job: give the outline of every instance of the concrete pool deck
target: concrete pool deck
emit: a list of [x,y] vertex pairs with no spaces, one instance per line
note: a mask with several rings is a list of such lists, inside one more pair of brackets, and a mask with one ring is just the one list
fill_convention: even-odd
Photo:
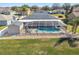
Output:
[[52,35],[48,34],[50,35],[28,35],[20,36],[22,35],[12,36],[0,37],[0,39],[45,39],[58,38],[62,38],[67,36],[63,35]]
[[[24,36],[12,36],[0,37],[0,40],[7,39],[45,39],[58,38],[67,38],[67,36],[65,35],[28,35]],[[72,38],[79,38],[79,35],[77,35]]]
[[[67,37],[66,34],[62,34],[58,35],[60,34],[53,35],[49,35],[51,34],[47,35],[49,34],[45,35],[27,35],[21,36],[23,35],[12,36],[0,37],[0,40],[7,39],[45,39],[58,38],[66,38]],[[77,35],[73,37],[79,38],[79,35]]]

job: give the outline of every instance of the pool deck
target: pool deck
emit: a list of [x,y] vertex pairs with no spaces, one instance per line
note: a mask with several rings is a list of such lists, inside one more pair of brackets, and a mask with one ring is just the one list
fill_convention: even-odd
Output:
[[[58,38],[63,38],[68,37],[64,34],[59,34],[61,35],[57,34],[56,35],[54,34],[50,35],[52,34],[43,34],[45,35],[42,34],[40,35],[22,35],[12,36],[0,37],[0,40],[5,39],[45,39]],[[77,37],[79,38],[79,34]]]
[[36,34],[38,35],[34,34],[30,34],[32,35],[18,35],[12,36],[0,37],[0,39],[46,39],[57,38],[61,38],[66,36],[62,34],[60,35],[59,35],[55,34],[57,35],[51,34]]

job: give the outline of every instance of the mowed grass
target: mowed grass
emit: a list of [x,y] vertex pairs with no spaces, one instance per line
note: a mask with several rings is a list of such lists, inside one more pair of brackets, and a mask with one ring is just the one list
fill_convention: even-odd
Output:
[[[72,26],[71,25],[67,25],[67,30],[68,32],[72,32]],[[76,31],[76,33],[79,33],[79,26]]]
[[72,48],[67,44],[69,43],[65,42],[60,45],[56,47],[54,47],[54,44],[60,39],[33,39],[25,40],[27,39],[23,39],[19,40],[0,40],[0,54],[3,55],[64,55],[69,54],[67,55],[74,54],[79,54],[79,48]]
[[6,26],[0,26],[0,30],[4,29]]
[[[60,19],[66,19],[65,15],[63,14],[53,14],[50,16],[56,16],[57,17]],[[61,18],[58,17],[61,16],[63,17]]]

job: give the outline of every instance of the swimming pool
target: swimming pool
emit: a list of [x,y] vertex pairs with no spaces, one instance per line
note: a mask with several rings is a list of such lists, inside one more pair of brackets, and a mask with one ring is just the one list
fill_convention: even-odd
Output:
[[59,29],[55,27],[48,27],[50,26],[46,27],[43,26],[39,27],[37,29],[38,34],[39,33],[57,33],[61,32],[60,29]]

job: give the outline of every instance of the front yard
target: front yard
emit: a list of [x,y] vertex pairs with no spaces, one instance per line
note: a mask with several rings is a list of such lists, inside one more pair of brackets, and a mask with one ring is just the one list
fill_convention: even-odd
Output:
[[55,43],[60,39],[33,39],[35,40],[31,39],[27,40],[26,39],[22,39],[20,40],[0,40],[0,54],[5,55],[3,54],[8,55],[8,54],[12,55],[16,55],[16,54],[20,55],[24,55],[29,54],[27,55],[33,54],[31,55],[39,54],[37,55],[42,54],[47,54],[45,55],[49,54],[47,55],[53,55],[53,54],[57,55],[61,55],[62,53],[62,55],[66,54],[70,55],[68,54],[79,54],[79,48],[77,47],[76,49],[75,47],[73,48],[70,47],[67,42],[65,42],[60,45],[56,47],[54,47]]

